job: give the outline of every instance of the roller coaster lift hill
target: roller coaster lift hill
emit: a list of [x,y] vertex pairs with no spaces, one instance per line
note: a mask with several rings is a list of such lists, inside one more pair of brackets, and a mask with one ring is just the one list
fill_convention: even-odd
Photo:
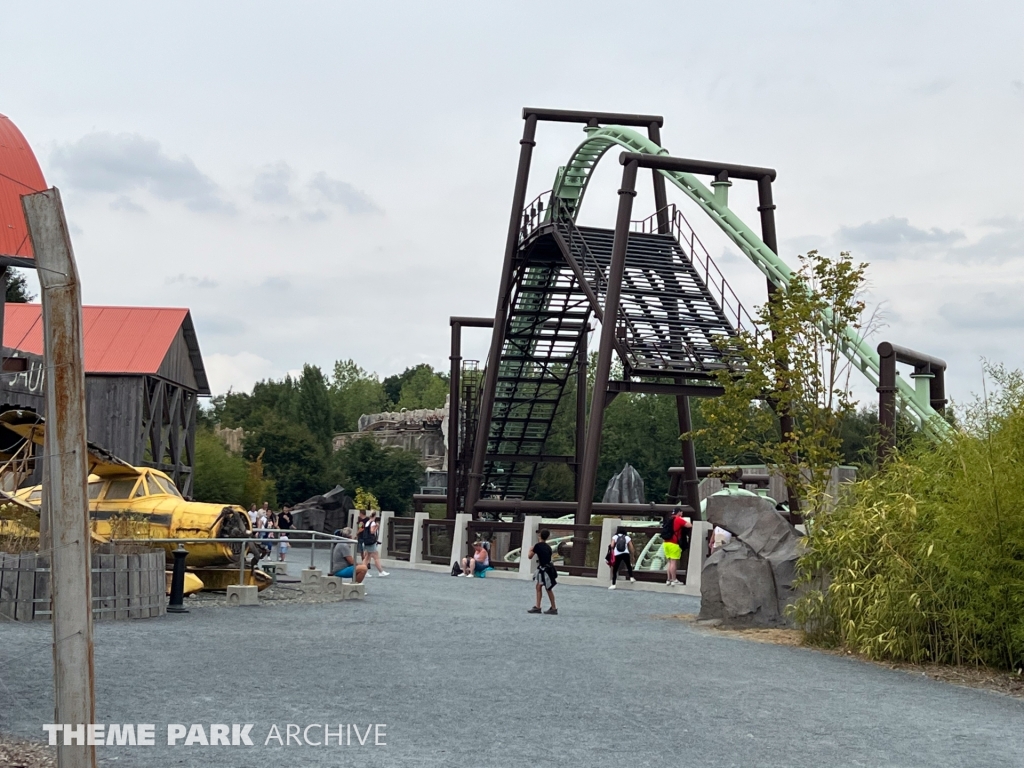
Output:
[[[709,217],[766,277],[768,291],[787,291],[794,272],[778,255],[773,195],[775,169],[673,157],[661,145],[662,116],[526,108],[517,174],[494,318],[451,317],[452,336],[447,513],[536,514],[572,507],[578,526],[590,523],[605,408],[621,392],[669,394],[676,397],[680,434],[691,429],[689,398],[720,395],[715,376],[722,370],[741,372],[743,361],[736,334],[756,327],[682,213],[666,198],[669,181]],[[896,411],[929,436],[940,439],[951,428],[944,419],[944,361],[885,342],[873,350],[851,326],[843,328],[840,351],[877,389],[880,396],[881,460],[893,449]],[[553,188],[529,203],[525,202],[537,127],[539,122],[581,123],[587,136],[556,174]],[[594,168],[609,149],[621,147],[622,178],[614,230],[576,225],[576,221]],[[699,515],[698,474],[692,441],[682,441],[682,473],[673,473],[668,505],[597,505],[602,514],[660,514],[680,501],[691,515]],[[575,500],[572,504],[525,501],[540,465],[565,462],[575,471]],[[571,376],[576,376],[576,447],[573,456],[552,455],[545,451],[555,413]],[[756,234],[728,206],[728,189],[736,179],[757,183],[761,234]],[[488,361],[481,375],[461,359],[461,334],[464,327],[492,328]],[[639,222],[631,219],[639,169],[651,170],[656,213]],[[586,413],[587,338],[592,318],[601,323],[591,409]],[[914,365],[913,386],[896,374],[896,362]],[[621,381],[610,380],[614,350],[625,371]],[[825,311],[817,318],[820,327],[833,327]],[[710,188],[696,177],[711,177]]]

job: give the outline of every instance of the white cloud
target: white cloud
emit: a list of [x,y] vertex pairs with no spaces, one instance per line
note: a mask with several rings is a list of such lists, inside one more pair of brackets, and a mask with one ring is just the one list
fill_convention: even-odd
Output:
[[945,231],[936,227],[926,229],[912,226],[908,218],[890,216],[886,218],[852,227],[842,227],[832,238],[844,250],[861,250],[875,258],[895,258],[905,255],[922,246],[949,245],[963,239],[965,235],[960,231]]
[[295,202],[291,191],[290,186],[294,173],[287,163],[282,162],[264,167],[257,175],[254,184],[253,199],[260,203],[285,204]]
[[257,381],[280,375],[280,371],[269,359],[248,351],[243,351],[232,354],[216,353],[204,355],[205,368],[210,382],[211,390],[214,394],[226,392],[230,389],[236,391],[249,391]]
[[146,190],[158,199],[183,203],[190,211],[230,213],[234,207],[224,200],[217,185],[187,157],[175,159],[164,153],[159,142],[136,134],[89,133],[76,141],[58,146],[52,154],[51,165],[74,187],[85,192],[118,194],[112,206],[116,209],[137,211],[142,209],[127,196],[137,190]]
[[939,308],[939,314],[954,327],[983,331],[988,330],[1024,329],[1024,303],[1020,301],[1021,293],[1020,288],[1013,290],[983,291],[971,294],[957,301],[943,303]]
[[365,214],[382,213],[380,207],[364,193],[347,182],[329,177],[325,172],[318,172],[309,183],[309,188],[320,195],[324,199],[329,202],[341,206],[351,214]]
[[210,289],[218,287],[219,283],[215,280],[209,278],[192,275],[187,275],[182,273],[165,278],[165,284],[170,285],[180,284],[185,285],[191,288]]

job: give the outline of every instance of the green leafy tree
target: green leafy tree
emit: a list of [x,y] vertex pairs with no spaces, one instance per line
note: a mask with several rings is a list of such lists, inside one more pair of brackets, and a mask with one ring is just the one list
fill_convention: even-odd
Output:
[[447,380],[436,374],[430,366],[423,365],[416,367],[408,378],[402,385],[397,405],[398,409],[435,409],[443,406],[449,389]]
[[319,367],[306,364],[303,368],[302,375],[299,381],[298,408],[300,418],[316,439],[327,449],[330,445],[333,434],[333,419],[330,398],[325,377]]
[[220,439],[210,429],[200,428],[196,432],[193,477],[193,498],[198,501],[218,503],[242,504],[246,501],[245,490],[248,468],[244,458],[231,454]]
[[9,268],[7,272],[6,281],[6,302],[11,303],[27,303],[35,300],[35,295],[31,290],[27,279],[24,273],[19,270],[14,270]]
[[408,510],[412,500],[412,496],[418,489],[422,479],[423,471],[416,454],[396,448],[382,447],[371,436],[354,440],[333,454],[332,459],[335,474],[339,482],[348,489],[360,488],[370,493],[378,499],[382,508],[401,514]]
[[407,368],[403,373],[389,376],[382,383],[390,408],[436,408],[442,406],[448,390],[448,376],[436,371],[429,364],[420,364]]
[[251,504],[256,504],[259,508],[265,502],[269,503],[272,508],[276,508],[277,504],[276,488],[273,480],[265,476],[263,461],[264,451],[261,450],[254,460],[247,462],[247,471],[243,501],[243,505],[247,510]]
[[251,461],[256,461],[262,453],[262,461],[267,475],[273,480],[278,502],[285,504],[294,504],[323,492],[327,486],[325,453],[322,445],[304,424],[290,421],[273,412],[265,414],[262,421],[245,437],[244,454]]
[[334,418],[334,430],[340,432],[353,432],[357,430],[359,417],[364,414],[378,413],[385,410],[387,403],[387,397],[383,386],[375,374],[368,373],[350,359],[336,362],[329,390]]
[[[738,377],[725,370],[717,376],[725,391],[724,396],[706,401],[701,407],[707,426],[694,432],[705,440],[720,463],[728,462],[724,457],[738,453],[752,455],[785,475],[792,497],[808,500],[812,514],[818,504],[827,503],[823,495],[833,467],[842,461],[843,425],[856,411],[849,389],[851,366],[842,353],[845,327],[862,328],[865,305],[861,297],[866,264],[855,264],[847,252],[834,261],[813,251],[800,258],[802,264],[786,292],[777,292],[758,312],[758,324],[772,333],[744,333],[739,337],[744,349],[745,374]],[[793,420],[793,431],[779,435],[776,414],[789,414]],[[751,405],[755,400],[772,405],[771,409]]]
[[257,382],[254,386],[251,394],[230,392],[213,398],[211,403],[213,420],[223,426],[234,428],[241,426],[250,429],[260,424],[266,413],[273,413],[287,420],[299,422],[299,386],[287,375],[282,381],[269,380]]

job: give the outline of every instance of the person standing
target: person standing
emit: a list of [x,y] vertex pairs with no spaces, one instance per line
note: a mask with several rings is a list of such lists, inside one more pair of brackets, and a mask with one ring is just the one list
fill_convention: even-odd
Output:
[[663,547],[667,561],[667,585],[672,586],[680,583],[677,578],[679,562],[682,556],[683,547],[688,531],[693,526],[681,514],[681,508],[677,507],[670,513],[666,514],[663,522],[662,531]]
[[277,545],[277,516],[272,510],[267,510],[266,524],[267,536],[267,545],[270,551],[268,556],[273,559]]
[[363,563],[369,569],[371,563],[376,566],[380,577],[385,577],[390,574],[382,568],[379,553],[379,522],[376,516],[376,510],[371,510],[359,538],[363,546],[364,557]]
[[261,510],[257,510],[257,517],[254,534],[252,534],[260,539],[258,546],[259,549],[258,554],[260,561],[271,554],[271,545],[266,541],[268,533],[267,529],[268,521]]
[[364,531],[368,518],[366,510],[359,509],[358,513],[355,531],[357,544],[357,556],[365,562],[365,555],[363,547],[363,537]]
[[539,532],[539,539],[528,552],[529,559],[537,558],[537,569],[534,577],[536,594],[536,604],[526,612],[537,614],[541,614],[542,591],[546,591],[550,605],[550,609],[542,612],[553,616],[558,614],[553,593],[553,589],[557,582],[557,573],[551,562],[552,558],[552,550],[547,541],[551,532],[545,529]]
[[258,514],[256,504],[252,503],[248,512],[250,523],[251,528],[254,529],[257,527],[258,518]]
[[616,535],[612,543],[614,559],[612,565],[610,590],[616,589],[616,579],[621,565],[625,564],[630,582],[635,583],[636,579],[634,578],[632,560],[634,549],[631,539],[626,533],[624,527],[619,526],[616,531]]
[[283,531],[288,531],[293,529],[294,524],[291,512],[290,507],[284,506],[278,518],[278,527]]

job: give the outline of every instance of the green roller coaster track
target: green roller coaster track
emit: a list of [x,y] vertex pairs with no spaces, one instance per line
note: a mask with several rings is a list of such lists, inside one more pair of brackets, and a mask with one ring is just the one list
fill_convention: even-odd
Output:
[[[576,149],[567,165],[559,169],[553,188],[552,202],[547,211],[566,211],[574,220],[577,216],[594,168],[607,150],[617,145],[631,152],[660,155],[667,155],[668,151],[635,131],[622,126],[586,127],[587,137]],[[710,217],[726,235],[753,263],[773,285],[786,292],[794,271],[776,254],[728,207],[724,193],[716,194],[689,172],[658,170]],[[933,437],[940,438],[948,434],[952,427],[930,404],[928,378],[917,378],[915,387],[897,376],[897,404],[901,412],[923,431]],[[841,349],[846,358],[875,386],[879,385],[880,365],[878,354],[852,327],[846,326],[842,329]],[[836,327],[830,311],[823,310],[818,319],[818,326],[827,332]]]

